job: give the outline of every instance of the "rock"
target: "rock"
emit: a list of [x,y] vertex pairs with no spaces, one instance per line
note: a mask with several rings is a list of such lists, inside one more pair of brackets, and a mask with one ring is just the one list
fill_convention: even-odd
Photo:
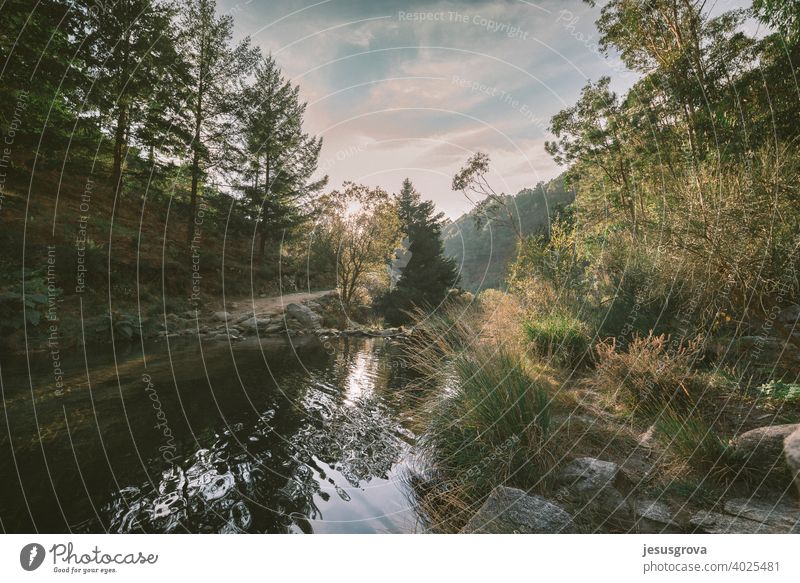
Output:
[[666,504],[657,500],[637,500],[633,505],[633,510],[636,521],[635,527],[637,532],[641,534],[678,534],[684,532],[684,530],[679,522],[675,520],[674,514]]
[[245,313],[234,320],[233,324],[240,324],[252,318],[256,317],[257,316],[250,314],[252,313]]
[[748,519],[774,528],[779,532],[790,532],[800,522],[800,508],[786,502],[747,498],[730,499],[724,504],[725,513],[736,517]]
[[534,534],[575,533],[576,529],[569,514],[561,507],[539,496],[529,494],[519,489],[500,486],[493,490],[483,505],[462,529],[461,533],[486,534],[502,534],[515,533]]
[[762,523],[748,519],[720,513],[708,511],[699,511],[690,520],[691,525],[701,532],[709,534],[745,534],[768,533],[779,532],[772,527]]
[[784,443],[784,452],[786,461],[793,476],[799,492],[800,492],[800,430],[799,428],[785,438]]
[[273,334],[281,332],[284,329],[283,324],[278,322],[270,325],[264,328],[263,333],[266,334]]
[[235,310],[239,308],[239,304],[236,302],[231,302],[228,304],[228,308],[232,310]]
[[786,424],[782,425],[766,426],[748,431],[734,438],[731,443],[737,456],[741,457],[749,466],[756,467],[782,469],[784,465],[784,442],[788,436],[800,428],[800,424]]
[[272,322],[271,318],[259,318],[254,316],[247,319],[240,323],[241,327],[247,330],[251,331],[255,331],[259,328],[264,328],[269,327]]
[[231,318],[231,314],[225,311],[218,311],[213,313],[211,317],[212,321],[227,322]]
[[311,330],[319,330],[322,326],[322,318],[312,310],[306,306],[294,303],[289,303],[286,308],[286,315],[296,320],[304,328]]
[[794,304],[780,311],[777,316],[777,320],[783,323],[788,324],[792,324],[800,319],[800,305]]
[[322,306],[318,303],[313,301],[309,301],[305,303],[306,308],[307,307],[313,311],[317,312],[322,311]]
[[403,332],[398,328],[387,328],[380,331],[378,335],[385,338],[386,337],[398,336]]
[[586,457],[573,460],[557,474],[556,483],[560,487],[559,498],[567,501],[573,506],[575,511],[588,514],[589,521],[599,526],[608,521],[623,529],[632,526],[633,516],[625,495],[632,491],[632,485],[616,463]]

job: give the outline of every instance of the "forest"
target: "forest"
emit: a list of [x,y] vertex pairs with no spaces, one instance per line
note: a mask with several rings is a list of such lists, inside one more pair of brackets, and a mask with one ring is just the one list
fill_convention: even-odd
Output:
[[[324,421],[362,448],[336,465],[332,445],[318,456],[355,486],[389,475],[375,449],[412,447],[426,469],[406,476],[421,523],[428,532],[797,532],[800,473],[800,177],[800,8],[794,0],[754,0],[750,8],[721,10],[699,0],[584,0],[597,11],[598,50],[637,76],[629,90],[617,94],[611,75],[588,80],[577,98],[550,118],[545,149],[561,173],[512,195],[497,187],[493,150],[473,148],[450,180],[452,192],[470,202],[472,210],[452,221],[407,177],[394,191],[353,181],[330,185],[320,166],[323,137],[307,132],[301,87],[283,74],[279,61],[246,38],[234,41],[234,16],[220,12],[214,0],[42,0],[34,12],[26,0],[5,0],[0,29],[0,128],[4,141],[0,164],[0,342],[6,355],[46,351],[65,388],[72,382],[62,359],[72,349],[110,342],[192,338],[231,342],[250,337],[315,338],[326,351],[339,339],[347,346],[331,367],[351,367],[350,338],[383,339],[401,353],[402,378],[378,371],[405,425],[391,435],[413,436],[400,445],[382,432],[384,408],[367,409],[372,433],[351,429],[351,411]],[[259,314],[255,304],[297,292],[304,301]],[[168,510],[169,528],[150,516],[152,531],[173,531],[193,506]],[[303,444],[283,465],[313,468]],[[536,511],[505,514],[497,509],[520,500]],[[282,531],[298,512],[287,510],[270,528]],[[315,435],[297,420],[296,434],[318,446]],[[327,411],[324,390],[309,410]],[[293,487],[318,468],[298,470]],[[269,425],[277,404],[253,426]],[[115,499],[117,519],[130,509]],[[362,456],[380,469],[356,465]],[[179,480],[173,467],[163,480]]]

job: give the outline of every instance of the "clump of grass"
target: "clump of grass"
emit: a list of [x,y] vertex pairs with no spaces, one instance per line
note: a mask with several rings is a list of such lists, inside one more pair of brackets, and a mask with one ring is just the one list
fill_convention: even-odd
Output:
[[546,381],[531,376],[521,355],[500,344],[476,340],[472,326],[452,320],[452,313],[426,317],[424,334],[410,345],[406,355],[416,370],[423,371],[434,391],[430,391],[419,400],[416,416],[420,438],[418,445],[426,470],[426,479],[414,484],[422,508],[435,530],[454,531],[460,529],[493,488],[502,484],[517,485],[524,488],[544,487],[556,458],[550,438],[550,397]]
[[712,484],[724,484],[733,481],[743,470],[742,466],[729,442],[722,437],[696,413],[678,412],[668,407],[661,414],[656,423],[656,428],[660,439],[674,458],[685,464],[694,472],[705,477]]
[[531,350],[538,356],[549,359],[562,366],[576,367],[589,354],[590,338],[586,325],[582,321],[567,313],[556,311],[535,318],[529,319],[524,322],[525,337],[529,340]]
[[618,352],[613,341],[599,344],[597,348],[598,365],[591,383],[600,391],[612,390],[618,401],[631,408],[634,414],[653,419],[669,408],[684,412],[695,409],[709,387],[708,378],[692,369],[699,359],[700,349],[700,340],[685,341],[672,345],[668,336],[663,335],[657,336],[649,335],[645,337],[636,337],[629,344],[626,352]]

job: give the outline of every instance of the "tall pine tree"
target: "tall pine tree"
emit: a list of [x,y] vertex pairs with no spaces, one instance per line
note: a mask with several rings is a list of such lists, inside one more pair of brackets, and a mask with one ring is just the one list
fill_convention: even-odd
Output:
[[236,150],[233,143],[234,127],[240,105],[242,86],[247,75],[251,73],[259,57],[259,50],[251,46],[249,37],[233,46],[233,18],[229,15],[216,15],[216,0],[186,0],[180,25],[184,41],[182,52],[189,64],[189,85],[192,95],[189,107],[191,120],[191,175],[190,212],[188,216],[187,241],[191,241],[194,231],[194,217],[201,180],[212,170],[224,170],[234,162]]
[[245,90],[241,115],[241,132],[243,136],[246,163],[244,192],[251,210],[257,219],[259,259],[263,259],[267,241],[281,239],[286,231],[298,225],[304,218],[301,203],[322,188],[327,183],[327,177],[317,181],[312,181],[312,175],[316,171],[322,140],[304,132],[302,126],[306,104],[300,101],[299,88],[284,77],[274,59],[270,56],[258,62],[253,83]]
[[387,322],[392,325],[401,325],[409,320],[408,312],[414,308],[433,309],[444,300],[448,292],[458,281],[457,269],[453,260],[444,256],[441,234],[444,214],[435,212],[435,205],[430,201],[423,201],[409,179],[405,179],[400,192],[396,197],[397,210],[403,232],[407,238],[410,257],[396,286],[380,300],[380,304]]

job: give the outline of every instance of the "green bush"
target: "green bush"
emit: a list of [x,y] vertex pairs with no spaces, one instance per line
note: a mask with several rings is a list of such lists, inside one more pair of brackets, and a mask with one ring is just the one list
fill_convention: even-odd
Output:
[[760,386],[758,390],[761,396],[776,400],[783,401],[789,403],[800,403],[800,384],[794,383],[786,383],[781,381],[772,380]]
[[530,343],[530,349],[539,356],[550,359],[563,366],[577,366],[588,354],[590,346],[590,337],[586,325],[578,319],[568,314],[560,312],[555,312],[533,319],[525,320],[524,327],[525,334]]

